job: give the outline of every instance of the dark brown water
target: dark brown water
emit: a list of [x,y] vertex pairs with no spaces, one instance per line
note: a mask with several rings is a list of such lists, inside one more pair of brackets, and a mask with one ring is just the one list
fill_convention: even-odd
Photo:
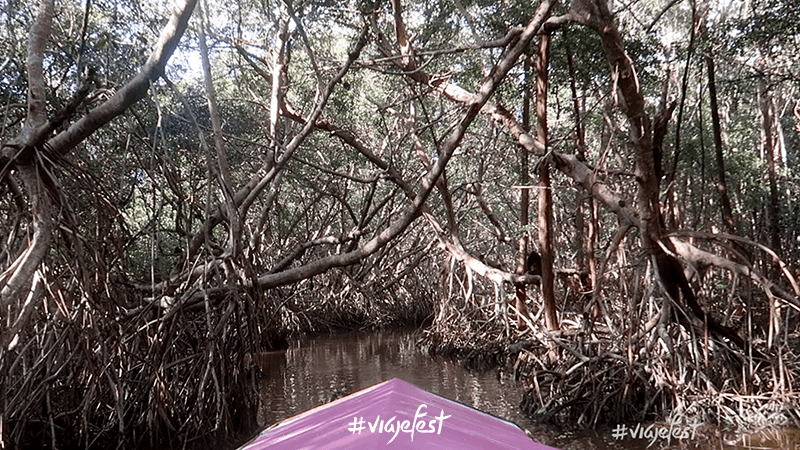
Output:
[[644,438],[663,424],[642,424],[637,432],[635,423],[619,424],[629,428],[624,437],[615,440],[613,429],[590,431],[572,431],[536,424],[522,414],[518,407],[524,389],[512,380],[493,371],[478,373],[467,371],[456,362],[427,357],[417,349],[413,332],[385,332],[353,333],[300,341],[287,351],[261,355],[257,361],[266,373],[261,389],[261,406],[258,419],[261,424],[268,425],[300,413],[337,397],[351,393],[388,379],[397,377],[436,394],[465,404],[514,422],[531,432],[539,442],[564,450],[657,449],[715,449],[724,450],[769,449],[800,450],[800,433],[796,430],[776,431],[744,436],[729,435],[708,427],[697,429],[693,437],[690,430],[672,431],[678,435],[684,431],[688,438],[670,441]]

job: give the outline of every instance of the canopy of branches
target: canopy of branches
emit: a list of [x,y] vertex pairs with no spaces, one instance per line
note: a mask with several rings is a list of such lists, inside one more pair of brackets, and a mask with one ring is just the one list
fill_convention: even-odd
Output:
[[[764,353],[790,346],[797,321],[800,247],[800,11],[795,1],[733,0],[542,1],[314,0],[127,2],[108,0],[70,2],[1,0],[0,19],[0,329],[0,439],[53,439],[62,432],[39,430],[28,418],[79,430],[80,445],[109,441],[113,429],[131,445],[168,443],[215,422],[209,433],[228,433],[223,423],[255,406],[246,399],[250,355],[276,346],[287,334],[317,331],[310,316],[380,325],[435,316],[441,321],[450,298],[497,297],[493,288],[532,281],[516,267],[535,246],[543,252],[542,292],[548,297],[548,273],[578,274],[578,288],[558,284],[563,297],[600,305],[610,330],[622,330],[627,315],[654,297],[683,298],[695,321],[711,321],[714,336],[747,348],[731,318],[745,307],[744,290],[754,289],[765,314],[755,334]],[[453,273],[462,274],[461,294],[453,294]],[[532,214],[527,202],[551,194]],[[95,408],[84,394],[105,405]]]

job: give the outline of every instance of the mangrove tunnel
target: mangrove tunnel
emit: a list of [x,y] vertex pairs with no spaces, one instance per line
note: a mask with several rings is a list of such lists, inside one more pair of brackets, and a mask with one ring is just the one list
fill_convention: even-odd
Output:
[[0,384],[0,449],[235,448],[267,423],[259,423],[266,355],[283,351],[305,338],[352,330],[416,329],[414,347],[433,357],[454,360],[472,374],[496,369],[515,380],[520,414],[535,423],[584,430],[639,423],[705,424],[727,430],[800,429],[800,77],[800,4],[792,0],[502,0],[290,0],[52,1],[0,0]]

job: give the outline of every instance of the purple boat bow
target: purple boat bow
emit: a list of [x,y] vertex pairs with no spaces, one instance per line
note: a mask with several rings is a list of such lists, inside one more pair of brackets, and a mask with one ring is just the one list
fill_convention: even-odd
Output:
[[370,387],[288,419],[265,430],[240,450],[366,450],[371,449],[404,450],[419,449],[468,450],[510,449],[517,450],[556,450],[550,447],[536,443],[522,430],[513,423],[431,393],[399,379],[395,378]]

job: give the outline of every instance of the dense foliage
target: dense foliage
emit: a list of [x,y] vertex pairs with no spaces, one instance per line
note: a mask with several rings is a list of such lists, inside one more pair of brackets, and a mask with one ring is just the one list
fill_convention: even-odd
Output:
[[[777,425],[799,420],[791,412],[800,375],[800,10],[794,1],[3,1],[0,9],[0,448],[207,446],[213,440],[226,441],[253,431],[258,369],[252,356],[302,334],[354,327],[432,324],[427,340],[432,352],[475,355],[488,365],[513,361],[533,389],[525,401],[531,412],[545,419],[595,426],[600,420],[697,414],[712,422],[701,407],[731,394],[762,394],[751,396],[753,410],[779,403],[770,417]],[[542,251],[544,301],[527,301],[530,313],[508,306],[513,288],[537,282],[518,263],[535,247]],[[537,64],[542,32],[550,36],[546,82]],[[558,326],[544,325],[548,304],[557,305]],[[536,375],[541,364],[560,376]]]

